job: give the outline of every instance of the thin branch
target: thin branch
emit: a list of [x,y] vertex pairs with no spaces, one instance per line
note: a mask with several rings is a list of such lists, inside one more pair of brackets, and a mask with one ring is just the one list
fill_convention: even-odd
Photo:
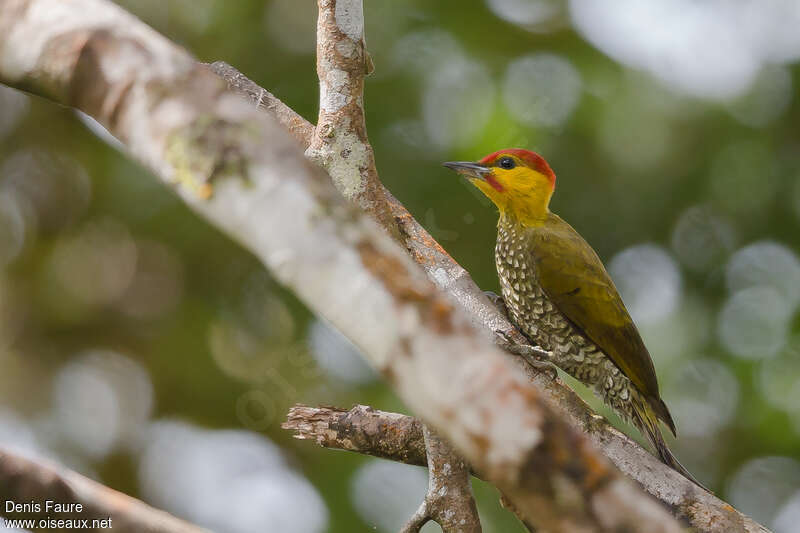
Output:
[[259,108],[268,112],[306,149],[314,133],[314,126],[278,99],[268,91],[261,87],[228,64],[222,61],[217,61],[208,65],[211,70],[226,81],[230,89],[245,95]]
[[398,237],[398,230],[387,204],[384,189],[378,177],[372,148],[368,140],[363,105],[364,76],[371,72],[371,60],[365,48],[363,9],[362,0],[318,0],[319,12],[317,28],[317,71],[320,84],[320,101],[318,122],[312,139],[306,151],[307,157],[327,170],[336,187],[345,198],[354,202],[373,217],[394,237]]
[[[8,519],[34,519],[37,523],[42,519],[70,520],[79,525],[86,521],[87,527],[78,529],[111,529],[118,533],[139,533],[145,531],[152,533],[208,533],[208,531],[153,508],[138,500],[109,488],[67,469],[38,460],[34,461],[7,450],[0,450],[0,501],[7,502],[28,503],[32,502],[40,504],[40,512],[9,512],[4,502],[3,515]],[[46,500],[66,504],[79,504],[80,508],[71,506],[69,511],[55,513],[45,509]]]
[[429,472],[429,485],[427,493],[419,508],[403,528],[400,533],[418,533],[424,524],[432,520],[441,526],[443,533],[480,533],[482,530],[470,483],[470,472],[468,464],[459,458],[450,445],[425,426],[423,432]]
[[427,458],[423,434],[422,423],[410,416],[377,410],[365,405],[356,405],[349,410],[340,409],[333,407],[311,407],[299,404],[290,408],[286,421],[280,427],[294,432],[294,438],[301,440],[313,440],[322,447],[352,451],[417,466],[427,466]]

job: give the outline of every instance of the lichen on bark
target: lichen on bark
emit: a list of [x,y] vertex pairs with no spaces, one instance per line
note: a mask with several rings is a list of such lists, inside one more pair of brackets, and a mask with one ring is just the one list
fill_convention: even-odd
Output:
[[165,146],[165,157],[174,170],[172,181],[185,190],[201,199],[209,199],[213,193],[213,182],[222,177],[236,177],[249,184],[248,164],[251,159],[241,147],[252,146],[252,140],[259,132],[257,124],[230,122],[209,114],[203,114],[187,125],[176,128],[167,135]]

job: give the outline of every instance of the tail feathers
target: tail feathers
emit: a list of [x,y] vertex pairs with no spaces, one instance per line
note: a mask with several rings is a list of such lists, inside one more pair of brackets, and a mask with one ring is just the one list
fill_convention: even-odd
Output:
[[709,492],[709,490],[693,477],[691,473],[684,467],[672,453],[664,439],[660,429],[658,419],[650,409],[635,410],[635,420],[636,424],[649,440],[656,450],[661,461],[665,464],[681,474],[699,487]]
[[668,427],[673,435],[673,436],[677,437],[676,428],[670,413],[666,405],[660,397],[648,396],[647,401],[656,413],[657,417],[663,421]]

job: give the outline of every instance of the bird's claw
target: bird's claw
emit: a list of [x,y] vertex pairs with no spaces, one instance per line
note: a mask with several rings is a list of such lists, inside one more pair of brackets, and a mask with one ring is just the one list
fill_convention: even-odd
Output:
[[519,344],[515,343],[508,333],[502,330],[495,330],[494,332],[496,337],[495,341],[497,345],[504,349],[511,352],[514,346],[520,346]]
[[492,291],[484,291],[484,293],[487,297],[497,308],[500,313],[508,319],[508,311],[503,297],[497,294]]
[[[550,360],[551,354],[541,348],[528,344],[517,343],[510,337],[508,333],[502,330],[495,330],[496,344],[508,352],[523,358],[529,365],[543,372],[549,373],[554,381],[558,376],[556,367]],[[501,314],[508,318],[508,311],[503,297],[491,291],[484,291],[484,293],[491,302],[497,307]]]
[[550,361],[538,359],[534,357],[525,357],[526,363],[540,372],[545,373],[549,375],[551,381],[555,381],[558,377],[558,371],[556,365]]
[[526,363],[540,371],[549,373],[554,381],[558,376],[557,369],[550,359],[550,352],[529,344],[520,344],[513,341],[506,331],[499,330],[495,331],[497,345],[512,354],[522,357]]

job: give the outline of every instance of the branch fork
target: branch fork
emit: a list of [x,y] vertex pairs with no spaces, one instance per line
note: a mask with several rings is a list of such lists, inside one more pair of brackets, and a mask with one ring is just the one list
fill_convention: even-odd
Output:
[[389,207],[384,189],[378,177],[373,151],[367,136],[363,101],[364,77],[371,72],[372,62],[365,48],[363,9],[362,0],[318,0],[319,12],[317,28],[317,70],[320,86],[320,102],[317,126],[305,154],[307,158],[325,169],[342,195],[359,206],[370,215],[395,238],[399,236],[397,227]]
[[434,521],[441,526],[443,533],[481,533],[481,526],[470,482],[470,467],[456,453],[450,445],[425,426],[423,432],[428,462],[429,478],[429,485],[427,493],[419,508],[399,533],[418,533],[428,521]]

